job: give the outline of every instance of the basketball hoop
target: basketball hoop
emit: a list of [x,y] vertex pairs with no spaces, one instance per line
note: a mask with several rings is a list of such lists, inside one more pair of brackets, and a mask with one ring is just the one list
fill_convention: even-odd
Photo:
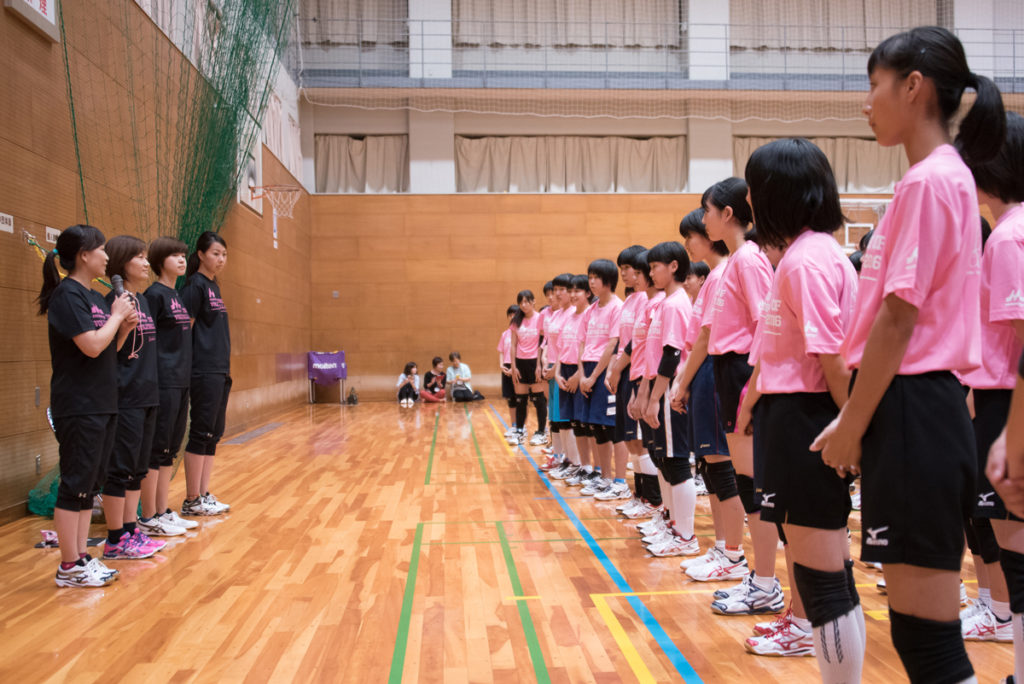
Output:
[[270,202],[275,216],[289,218],[293,217],[292,213],[294,206],[301,194],[301,187],[289,185],[269,185],[267,186],[254,186],[250,188],[251,198],[254,200],[266,197]]

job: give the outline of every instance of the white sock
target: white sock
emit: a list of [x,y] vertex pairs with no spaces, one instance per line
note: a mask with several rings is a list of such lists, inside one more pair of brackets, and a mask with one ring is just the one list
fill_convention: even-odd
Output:
[[775,578],[773,576],[769,577],[761,577],[755,573],[752,580],[753,584],[762,590],[767,592],[773,590]]
[[645,452],[636,458],[636,464],[641,474],[650,475],[657,475],[659,472],[651,460],[649,454]]
[[564,454],[563,450],[561,432],[551,432],[551,443],[553,454],[557,455]]
[[724,552],[725,551],[726,543],[724,539],[716,539],[715,543],[715,547],[720,550]]
[[659,486],[662,496],[662,501],[666,510],[671,510],[672,506],[671,491],[670,487],[663,477],[659,472],[658,476]]
[[1010,606],[1008,602],[997,601],[991,600],[988,604],[989,608],[996,618],[1003,622],[1007,621],[1011,616]]
[[1018,613],[1012,614],[1013,626],[1014,672],[1014,682],[1024,682],[1024,614]]
[[575,438],[572,436],[567,436],[563,443],[566,455],[571,463],[578,466],[581,462]]
[[591,465],[587,465],[585,466],[584,467],[584,471],[589,474],[594,472],[594,467]]
[[991,589],[987,587],[979,587],[978,594],[978,600],[985,603],[989,606],[991,603]]
[[692,478],[670,487],[672,509],[675,529],[685,540],[692,539],[694,532],[695,506],[697,497],[694,482]]
[[864,644],[861,635],[857,615],[862,613],[861,606],[857,605],[847,613],[823,625],[813,628],[815,647],[815,653],[822,679],[823,684],[837,684],[861,681],[861,673],[863,665]]

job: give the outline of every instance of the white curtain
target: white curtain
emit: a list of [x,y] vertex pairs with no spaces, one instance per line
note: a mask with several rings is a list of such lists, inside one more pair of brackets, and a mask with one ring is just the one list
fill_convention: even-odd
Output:
[[730,45],[735,48],[752,49],[802,49],[870,50],[887,36],[916,26],[937,24],[937,2],[916,0],[845,0],[839,2],[824,0],[731,0],[729,8],[730,16]]
[[358,138],[342,135],[316,135],[315,140],[315,153],[316,191],[323,193],[389,193],[404,192],[408,190],[408,139],[405,135],[385,136],[369,136]]
[[355,45],[368,43],[391,44],[407,41],[408,0],[300,0],[298,4],[301,40],[305,43]]
[[[908,164],[901,146],[884,148],[873,140],[844,137],[808,138],[825,153],[833,169],[839,191],[845,193],[892,193],[894,184],[907,170]],[[747,161],[755,149],[777,138],[745,137],[735,137],[733,145],[734,172],[737,177],[743,177]]]
[[456,136],[456,184],[458,192],[568,192],[682,192],[686,186],[688,161],[685,136],[642,139],[621,137],[542,136],[530,137],[524,136],[471,138]]
[[453,40],[456,45],[537,47],[567,46],[662,47],[680,47],[680,13],[678,0],[452,0]]

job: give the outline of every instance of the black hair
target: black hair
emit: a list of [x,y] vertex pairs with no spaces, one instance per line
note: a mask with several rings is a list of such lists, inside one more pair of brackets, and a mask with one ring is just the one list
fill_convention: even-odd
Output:
[[58,235],[55,249],[47,253],[44,259],[42,270],[43,283],[37,300],[39,304],[39,315],[47,313],[50,298],[62,279],[56,265],[58,260],[62,269],[70,275],[76,266],[78,253],[84,251],[91,251],[104,245],[106,240],[102,232],[90,225],[79,224],[68,227]]
[[871,229],[860,238],[858,245],[859,249],[862,253],[867,251],[869,245],[875,231],[875,229]]
[[157,277],[161,276],[164,261],[170,256],[178,254],[188,255],[188,249],[186,244],[182,241],[173,237],[160,236],[153,240],[149,246],[147,256],[151,269]]
[[127,280],[125,269],[128,263],[140,253],[146,254],[146,243],[137,237],[124,235],[112,237],[104,246],[108,256],[106,268],[106,276],[111,277],[117,275]]
[[[648,258],[649,254],[649,250],[645,250],[634,257],[634,267],[644,278],[646,286],[650,286],[652,283],[650,275],[650,266]],[[641,289],[647,289],[645,287]]]
[[736,177],[730,177],[714,184],[706,191],[702,198],[702,208],[707,210],[710,205],[722,212],[727,206],[732,209],[734,219],[745,229],[753,220],[751,210],[746,198],[748,188],[744,180]]
[[633,257],[641,252],[645,251],[645,247],[638,245],[631,245],[620,252],[617,259],[617,264],[619,267],[628,265],[628,266],[633,267]]
[[967,162],[979,189],[1005,203],[1024,201],[1024,118],[1014,112],[1006,112],[1006,131],[1005,142],[994,158],[984,162]]
[[986,219],[982,216],[980,219],[981,229],[982,247],[983,251],[992,232],[991,226]]
[[614,263],[607,259],[598,259],[593,261],[589,264],[587,272],[588,276],[593,275],[599,278],[603,284],[609,287],[613,293],[618,285],[618,268]]
[[196,248],[189,257],[185,277],[189,277],[198,271],[200,265],[199,252],[206,252],[212,247],[214,243],[218,243],[227,249],[226,241],[218,233],[211,231],[206,231],[199,236],[196,242]]
[[924,26],[891,36],[880,43],[873,51],[868,61],[869,77],[878,66],[893,71],[903,80],[915,70],[932,80],[936,91],[939,109],[947,126],[959,108],[964,90],[969,87],[976,91],[977,99],[961,122],[955,141],[958,150],[967,163],[977,163],[992,159],[1002,146],[1006,131],[1005,111],[999,89],[991,79],[974,73],[969,69],[963,46],[958,38],[947,29],[935,26]]
[[431,366],[432,368],[439,364],[443,362],[443,361],[442,357],[438,356],[434,356],[432,360]]
[[[711,248],[713,252],[721,256],[728,256],[729,252],[728,248],[724,241],[711,241],[703,222],[703,218],[706,212],[703,206],[701,206],[687,214],[680,222],[679,227],[680,236],[685,240],[692,234],[698,235],[711,242]],[[703,203],[709,191],[706,191],[705,196],[701,198]]]
[[461,361],[461,356],[459,352],[457,351],[452,351],[449,355],[449,361],[452,362],[458,359]]
[[850,253],[849,258],[857,273],[860,273],[862,266],[862,262],[863,252],[860,250]]
[[406,376],[410,375],[412,369],[417,368],[417,364],[414,362],[408,362],[405,366],[403,373]]
[[514,316],[520,312],[520,306],[514,304],[507,307],[506,312],[506,316]]
[[553,281],[548,280],[543,287],[543,294],[547,295],[552,292],[553,288]]
[[[516,299],[518,305],[525,301],[535,301],[535,297],[531,290],[526,289],[519,292]],[[511,324],[517,328],[521,325],[525,317],[525,314],[520,306],[519,310],[515,313]]]
[[587,301],[592,301],[593,296],[589,286],[589,279],[587,275],[572,275],[571,289],[581,290],[586,293]]
[[831,233],[841,227],[844,221],[836,182],[827,157],[815,144],[803,138],[782,138],[757,148],[746,163],[745,175],[754,209],[759,245],[782,248],[806,228],[816,232]]
[[706,279],[710,273],[710,268],[708,264],[702,261],[697,262],[691,262],[689,273],[699,278]]
[[554,287],[560,287],[568,289],[571,287],[572,281],[572,274],[567,273],[563,273],[555,277],[552,281]]
[[676,241],[660,242],[650,249],[647,254],[647,261],[650,263],[663,263],[667,265],[673,261],[677,261],[677,269],[674,274],[674,279],[678,282],[684,282],[689,272],[690,266],[689,258],[682,244]]

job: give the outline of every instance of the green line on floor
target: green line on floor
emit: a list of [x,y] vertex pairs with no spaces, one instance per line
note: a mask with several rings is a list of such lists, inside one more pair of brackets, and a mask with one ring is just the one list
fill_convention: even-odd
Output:
[[[540,645],[526,601],[517,601],[517,606],[526,638],[535,675],[538,682],[551,682],[550,677],[546,667]],[[514,596],[520,597],[524,595],[504,527],[503,522],[497,522],[496,525],[506,565],[512,585]]]
[[439,420],[439,411],[435,415],[435,420],[432,440],[425,478],[425,485],[429,485],[432,471],[434,456],[436,445],[437,435]]
[[398,684],[402,679],[411,619],[412,607],[415,591],[415,586],[424,527],[423,523],[418,523],[414,538],[400,616],[398,631],[395,640],[395,644],[388,683],[393,684]]

